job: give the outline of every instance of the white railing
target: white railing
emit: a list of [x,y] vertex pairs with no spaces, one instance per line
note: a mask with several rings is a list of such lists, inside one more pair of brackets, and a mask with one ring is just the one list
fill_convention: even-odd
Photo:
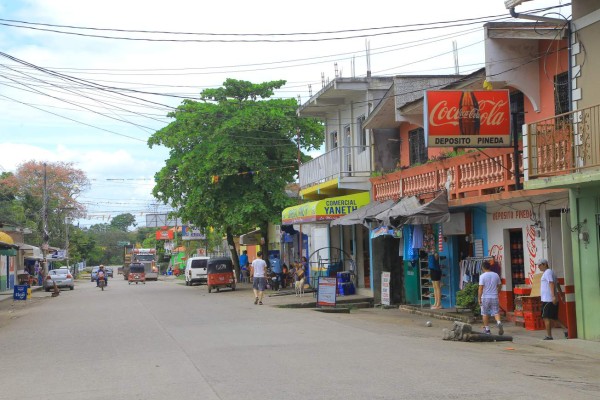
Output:
[[371,160],[369,148],[366,146],[341,146],[330,151],[300,166],[299,181],[302,189],[336,178],[353,177],[363,177],[369,179],[371,172]]

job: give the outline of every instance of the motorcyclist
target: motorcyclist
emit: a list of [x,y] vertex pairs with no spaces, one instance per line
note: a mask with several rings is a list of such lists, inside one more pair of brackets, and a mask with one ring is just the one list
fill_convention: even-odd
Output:
[[97,280],[96,278],[97,287],[99,287],[99,283],[100,279],[103,279],[105,282],[105,286],[107,286],[108,281],[107,277],[108,278],[107,274],[104,268],[104,265],[100,265],[97,274]]

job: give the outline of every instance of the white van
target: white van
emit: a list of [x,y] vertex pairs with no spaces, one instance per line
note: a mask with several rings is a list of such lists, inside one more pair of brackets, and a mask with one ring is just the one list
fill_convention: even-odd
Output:
[[187,259],[185,271],[185,280],[186,286],[190,286],[196,283],[202,284],[207,282],[207,262],[209,259],[209,257],[199,256],[197,257],[191,257]]

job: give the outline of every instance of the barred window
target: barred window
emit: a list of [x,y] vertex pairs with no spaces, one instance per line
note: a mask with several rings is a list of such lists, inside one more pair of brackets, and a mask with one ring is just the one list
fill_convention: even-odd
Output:
[[555,115],[557,115],[568,112],[570,111],[569,98],[569,90],[568,73],[564,72],[555,76],[554,81],[555,105]]
[[427,151],[427,147],[425,146],[424,133],[424,128],[419,128],[414,130],[409,131],[409,147],[410,165],[420,164],[424,163],[428,160]]

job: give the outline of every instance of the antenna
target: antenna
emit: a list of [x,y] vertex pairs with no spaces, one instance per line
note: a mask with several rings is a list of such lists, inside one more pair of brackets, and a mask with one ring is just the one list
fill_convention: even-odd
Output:
[[338,65],[336,61],[334,64],[335,77],[338,78],[339,74],[338,76]]
[[309,84],[308,87],[309,93],[309,97],[312,97],[312,84]]
[[452,42],[453,46],[453,52],[454,60],[455,74],[458,75],[460,74],[459,67],[458,57],[458,53],[457,42],[455,41]]
[[371,70],[370,51],[370,41],[366,39],[365,38],[366,52],[367,70],[367,77],[371,77]]
[[322,88],[325,87],[325,79],[324,72],[321,72],[321,78]]

